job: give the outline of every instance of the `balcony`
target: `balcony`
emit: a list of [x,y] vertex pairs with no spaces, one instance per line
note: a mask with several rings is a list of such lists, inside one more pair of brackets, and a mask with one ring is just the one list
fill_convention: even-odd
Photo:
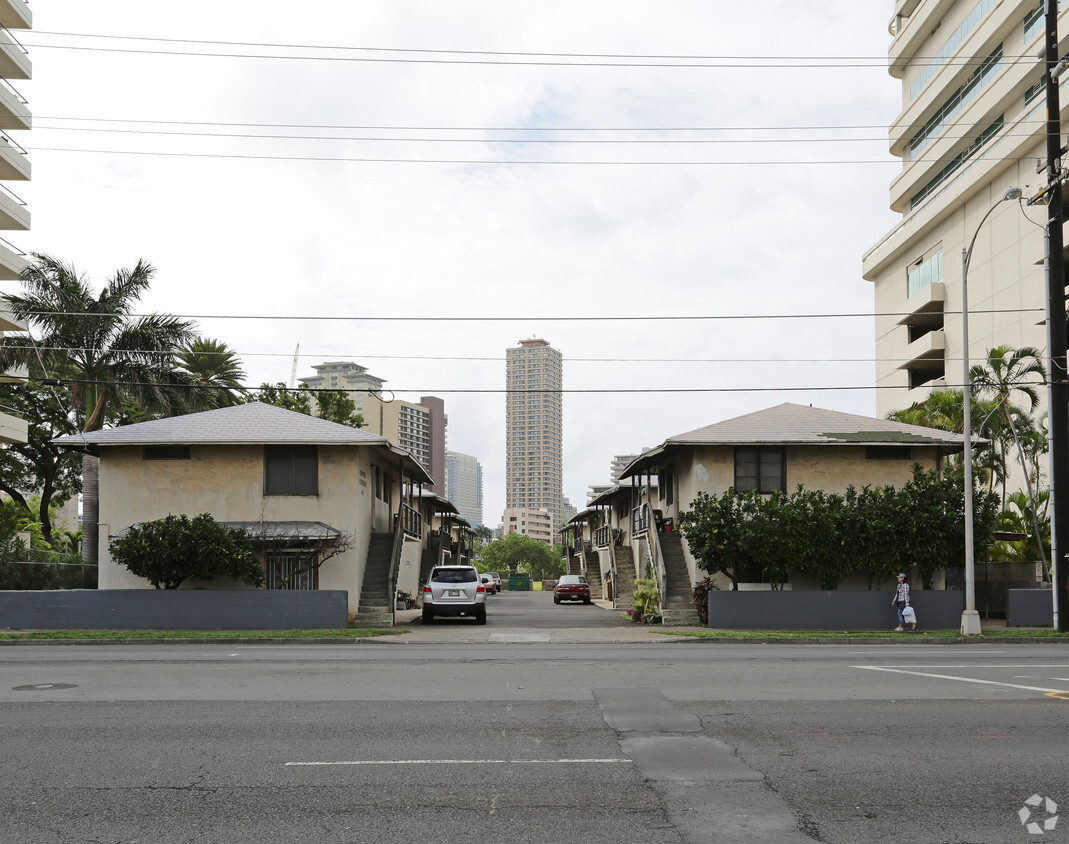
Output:
[[0,131],[0,180],[15,180],[26,181],[30,180],[31,166],[23,149],[4,133]]
[[26,0],[0,0],[0,25],[9,29],[32,29],[32,13]]
[[18,91],[0,78],[0,130],[29,130],[32,125],[32,117],[27,102]]
[[32,75],[32,64],[24,48],[18,43],[10,32],[0,29],[0,75],[6,79],[16,79],[29,80]]
[[23,419],[9,414],[0,409],[0,443],[25,443],[28,439],[28,429],[27,422]]
[[30,214],[24,201],[0,186],[0,230],[30,230]]
[[904,310],[905,315],[897,321],[899,325],[909,324],[914,325],[919,325],[934,317],[942,319],[946,300],[945,291],[945,284],[941,282],[933,282],[915,293],[907,299]]
[[941,329],[930,331],[919,337],[907,346],[905,356],[905,362],[898,367],[899,369],[912,370],[928,367],[934,362],[942,362],[945,357],[946,343],[945,332]]
[[[0,238],[0,281],[14,281],[22,276],[22,271],[30,265],[25,256],[9,243]],[[2,315],[0,315],[0,321],[2,321]],[[0,327],[0,331],[5,330]]]

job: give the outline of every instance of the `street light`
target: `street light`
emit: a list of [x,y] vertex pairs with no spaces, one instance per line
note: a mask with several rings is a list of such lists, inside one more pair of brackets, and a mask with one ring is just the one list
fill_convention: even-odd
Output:
[[965,607],[962,615],[961,626],[961,635],[981,635],[981,629],[979,617],[976,607],[975,584],[975,555],[973,535],[973,525],[974,519],[973,502],[970,357],[969,353],[967,275],[970,261],[977,237],[984,223],[1002,202],[1019,200],[1023,194],[1021,187],[1014,186],[1007,189],[1004,195],[987,212],[978,225],[967,248],[962,249],[962,310],[963,376],[964,451],[963,455],[964,471],[965,563]]

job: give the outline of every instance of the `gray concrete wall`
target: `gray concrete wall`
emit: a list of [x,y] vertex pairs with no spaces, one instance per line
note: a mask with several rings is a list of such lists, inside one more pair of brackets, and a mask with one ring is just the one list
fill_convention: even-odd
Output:
[[0,591],[0,628],[16,629],[111,630],[261,630],[346,628],[347,623],[348,593],[344,590],[297,591],[239,590],[118,590]]
[[1051,627],[1053,623],[1053,605],[1052,588],[1036,588],[1034,589],[1010,589],[1007,593],[1007,627]]
[[[776,591],[748,592],[722,591],[709,593],[709,627],[717,629],[760,630],[893,630],[897,625],[896,609],[891,605],[893,589],[878,591]],[[920,630],[960,629],[965,596],[959,591],[932,591],[912,590],[911,604],[915,609]]]

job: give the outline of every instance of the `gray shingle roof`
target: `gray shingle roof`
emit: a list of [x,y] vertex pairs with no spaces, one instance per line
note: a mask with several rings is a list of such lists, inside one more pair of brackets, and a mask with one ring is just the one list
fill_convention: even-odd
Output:
[[220,409],[167,418],[82,434],[60,437],[53,441],[62,446],[81,448],[85,442],[92,446],[226,444],[388,445],[389,441],[385,437],[304,414],[261,403],[250,403]]
[[939,446],[948,451],[958,451],[964,448],[964,435],[930,428],[790,403],[779,405],[669,437],[658,447],[645,452],[626,467],[620,477],[626,477],[655,462],[657,457],[670,447],[693,445],[803,445],[826,446],[857,445],[909,446],[916,445]]
[[858,415],[788,403],[780,405],[669,437],[665,443],[678,444],[895,444],[962,445],[964,436],[955,433]]

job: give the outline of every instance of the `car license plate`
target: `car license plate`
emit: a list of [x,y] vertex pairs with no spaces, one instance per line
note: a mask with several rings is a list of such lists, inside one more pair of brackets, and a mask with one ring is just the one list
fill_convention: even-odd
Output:
[[448,590],[448,596],[451,597],[459,597],[460,595],[460,590],[454,590],[450,589],[452,590]]

